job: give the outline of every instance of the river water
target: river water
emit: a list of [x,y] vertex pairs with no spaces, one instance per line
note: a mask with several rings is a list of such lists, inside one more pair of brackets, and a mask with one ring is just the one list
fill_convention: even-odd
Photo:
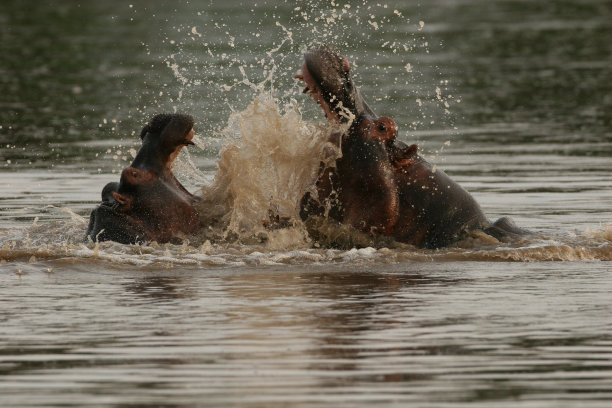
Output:
[[[0,354],[0,405],[10,407],[58,406],[169,407],[216,406],[273,407],[471,406],[494,407],[608,407],[612,402],[612,52],[612,2],[603,0],[563,1],[434,0],[423,2],[272,1],[148,2],[143,0],[94,2],[5,0],[0,8]],[[325,119],[292,76],[298,72],[304,50],[331,43],[350,60],[363,94],[378,114],[395,118],[403,141],[417,143],[425,156],[472,193],[490,219],[507,216],[534,233],[518,242],[502,243],[477,234],[447,249],[433,251],[380,242],[339,249],[316,247],[299,227],[263,232],[260,215],[272,208],[291,217],[299,181],[307,179]],[[234,221],[223,229],[167,244],[127,245],[83,242],[87,219],[105,183],[116,180],[138,147],[137,134],[148,118],[161,111],[182,111],[195,116],[196,145],[180,157],[175,172],[189,189],[219,200]]]

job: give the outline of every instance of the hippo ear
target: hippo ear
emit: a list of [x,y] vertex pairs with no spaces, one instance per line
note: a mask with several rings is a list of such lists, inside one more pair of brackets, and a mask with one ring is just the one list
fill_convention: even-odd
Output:
[[116,192],[112,192],[112,194],[115,200],[119,205],[119,209],[122,211],[128,211],[132,208],[133,204],[133,198],[119,193],[115,191]]

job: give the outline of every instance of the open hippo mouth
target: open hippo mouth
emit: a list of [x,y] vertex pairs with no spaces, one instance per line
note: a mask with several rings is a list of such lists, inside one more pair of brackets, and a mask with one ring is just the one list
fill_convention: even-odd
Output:
[[324,47],[309,51],[304,56],[305,60],[302,66],[302,73],[294,77],[305,82],[304,93],[308,93],[322,108],[329,121],[348,122],[359,116],[376,116],[361,96],[351,77],[350,64],[347,59],[329,48]]
[[102,191],[102,203],[91,213],[87,236],[95,241],[111,240],[123,243],[133,243],[147,241],[167,242],[179,233],[195,233],[200,227],[198,214],[193,205],[199,200],[187,191],[172,173],[172,165],[183,147],[192,145],[194,120],[190,115],[174,114],[160,114],[153,117],[143,128],[140,134],[142,145],[130,166],[123,170],[120,181],[107,184]]
[[194,120],[192,116],[180,114],[158,114],[151,119],[143,128],[140,135],[142,142],[142,146],[133,162],[132,161],[131,167],[144,171],[149,171],[161,177],[168,176],[174,162],[183,147],[194,144],[192,140],[194,136],[194,129],[193,131]]

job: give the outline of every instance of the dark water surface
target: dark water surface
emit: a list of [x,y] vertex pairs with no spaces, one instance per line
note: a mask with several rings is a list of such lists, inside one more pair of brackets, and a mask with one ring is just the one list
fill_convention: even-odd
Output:
[[[417,2],[253,2],[41,1],[4,0],[0,8],[0,239],[0,407],[60,406],[175,407],[210,406],[286,407],[459,406],[506,407],[609,407],[612,403],[612,9],[612,1],[549,1],[441,0]],[[192,191],[213,179],[231,113],[243,111],[261,91],[262,82],[279,105],[295,101],[305,120],[319,122],[324,118],[293,79],[305,49],[329,42],[350,58],[363,93],[378,114],[394,117],[400,128],[400,138],[413,144],[473,194],[491,219],[506,215],[537,234],[520,242],[506,244],[477,240],[439,251],[393,248],[338,250],[290,245],[278,247],[197,241],[136,246],[82,243],[87,218],[106,182],[118,179],[118,172],[129,163],[141,125],[156,112],[177,110],[195,115],[199,145],[180,161],[179,176]]]

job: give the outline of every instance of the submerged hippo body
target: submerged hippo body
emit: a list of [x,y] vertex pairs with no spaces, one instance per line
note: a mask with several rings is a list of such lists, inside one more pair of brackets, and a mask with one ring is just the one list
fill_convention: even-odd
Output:
[[196,232],[200,227],[199,216],[193,205],[199,200],[187,191],[175,177],[171,170],[172,163],[184,146],[192,144],[193,132],[193,119],[190,115],[174,114],[162,114],[154,116],[141,132],[142,145],[130,166],[122,171],[120,181],[107,184],[102,191],[102,203],[92,211],[86,236],[94,241],[112,240],[122,243],[132,243],[148,241],[166,242],[176,235],[182,233],[187,234]]
[[377,117],[361,96],[350,77],[350,65],[345,58],[327,49],[319,49],[306,53],[301,75],[296,76],[306,82],[306,90],[321,106],[330,122],[350,124],[345,132],[331,136],[340,139],[342,156],[331,166],[322,165],[316,185],[315,194],[308,193],[302,198],[301,215],[304,220],[313,215],[324,215],[372,235],[387,235],[398,241],[421,247],[434,248],[446,246],[461,238],[470,230],[483,229],[498,237],[505,233],[522,233],[509,219],[504,218],[494,224],[490,224],[478,204],[471,195],[442,171],[436,169],[421,156],[416,145],[409,146],[396,139],[397,129],[394,121],[386,117]]

